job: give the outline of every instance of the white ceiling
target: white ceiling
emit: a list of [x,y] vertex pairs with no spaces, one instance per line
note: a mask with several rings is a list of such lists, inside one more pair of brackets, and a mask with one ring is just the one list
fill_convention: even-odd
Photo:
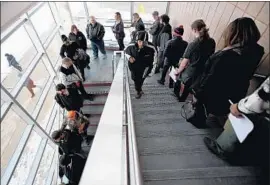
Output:
[[1,31],[3,31],[14,22],[24,13],[32,7],[38,3],[39,2],[1,2]]

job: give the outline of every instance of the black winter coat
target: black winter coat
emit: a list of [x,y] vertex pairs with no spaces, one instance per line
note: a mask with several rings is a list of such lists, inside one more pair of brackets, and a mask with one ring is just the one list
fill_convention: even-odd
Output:
[[85,35],[80,31],[79,30],[76,36],[75,34],[71,32],[69,35],[69,39],[72,41],[77,43],[81,49],[85,50],[86,52],[87,46],[87,41]]
[[79,94],[77,89],[75,88],[67,88],[69,95],[68,96],[64,95],[56,94],[55,97],[56,102],[63,108],[64,108],[68,111],[73,110],[79,110],[83,105],[83,99],[82,99],[80,94]]
[[239,102],[243,98],[245,97],[249,86],[250,81],[264,53],[263,47],[257,44],[251,47],[230,49],[222,51],[218,51],[210,57],[205,66],[204,72],[202,76],[198,82],[194,84],[192,88],[195,90],[197,96],[206,106],[208,112],[217,115],[227,115],[229,111],[230,104],[228,100],[230,100],[235,103]]
[[115,24],[112,28],[114,34],[117,40],[120,39],[124,39],[125,35],[124,30],[124,25],[122,21],[118,23],[116,22]]
[[60,56],[63,58],[67,57],[73,60],[75,59],[73,58],[76,54],[78,48],[79,50],[80,46],[75,42],[71,42],[69,45],[63,44],[61,47],[60,52]]
[[182,37],[174,37],[173,39],[168,41],[166,45],[165,52],[164,50],[165,63],[167,63],[171,65],[176,66],[178,64],[180,59],[183,55],[188,44],[187,42],[182,39]]
[[80,153],[81,151],[81,149],[82,137],[78,134],[67,129],[65,129],[61,132],[64,132],[66,134],[66,138],[65,141],[60,141],[59,146],[59,154],[61,155],[65,154],[68,155],[76,153]]
[[153,23],[152,28],[151,26],[149,32],[152,36],[152,42],[154,45],[155,46],[159,45],[157,44],[159,32],[161,31],[162,27],[162,26],[159,19],[157,20]]
[[104,26],[97,22],[93,25],[91,24],[87,24],[86,32],[87,34],[87,38],[91,40],[92,41],[98,40],[102,40],[105,34],[105,31]]

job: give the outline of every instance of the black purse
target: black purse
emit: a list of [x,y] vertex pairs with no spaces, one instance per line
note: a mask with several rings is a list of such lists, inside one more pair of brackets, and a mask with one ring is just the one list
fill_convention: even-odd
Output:
[[205,123],[207,116],[207,112],[204,104],[199,101],[193,96],[193,100],[191,101],[186,102],[181,108],[181,116],[188,122],[189,122],[195,126],[195,127],[200,128],[205,128],[207,127]]

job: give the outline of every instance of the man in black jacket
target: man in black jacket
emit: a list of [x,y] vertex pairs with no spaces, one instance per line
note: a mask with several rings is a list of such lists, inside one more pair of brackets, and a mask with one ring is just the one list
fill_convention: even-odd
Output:
[[94,16],[91,16],[90,19],[90,24],[87,24],[86,33],[87,33],[87,37],[91,42],[91,47],[93,51],[94,59],[97,59],[98,57],[98,52],[100,49],[100,52],[104,55],[103,59],[105,59],[107,58],[103,38],[105,34],[105,31],[104,26],[97,22]]
[[55,99],[56,101],[60,106],[68,111],[75,110],[78,112],[80,112],[80,110],[83,105],[83,100],[78,92],[77,88],[67,88],[62,84],[58,84],[56,87],[57,94],[55,95]]
[[144,32],[145,28],[144,24],[138,13],[134,13],[133,16],[133,21],[134,21],[131,26],[131,27],[135,27],[135,31],[139,31],[139,29],[139,27],[141,27],[144,29],[140,29],[141,30],[143,30]]
[[[164,64],[162,73],[161,78],[158,82],[159,83],[163,85],[164,85],[165,79],[168,69],[172,66],[176,67],[178,64],[180,59],[184,53],[188,43],[182,39],[182,36],[184,32],[184,29],[182,25],[181,25],[173,30],[173,39],[168,41],[165,48],[164,53]],[[173,86],[173,82],[171,78],[170,79],[169,87],[172,88]]]
[[155,62],[157,54],[155,47],[152,45],[148,44],[148,37],[147,32],[143,31],[139,31],[141,32],[137,32],[136,39],[136,43],[131,43],[125,50],[125,56],[127,57],[128,61],[128,65],[131,72],[132,79],[134,80],[135,85],[135,89],[137,92],[136,98],[139,99],[142,95],[143,94],[142,87],[144,80],[148,75],[151,71],[151,68],[149,71],[149,69],[156,61]]
[[156,49],[157,49],[157,39],[160,31],[162,27],[162,24],[160,22],[159,13],[156,11],[155,10],[152,14],[154,19],[155,20],[153,24],[150,28],[149,32],[152,36],[152,42]]
[[61,38],[63,42],[63,45],[61,46],[60,53],[61,58],[63,58],[67,57],[73,60],[73,61],[77,60],[74,58],[76,55],[76,53],[79,48],[80,48],[78,44],[75,42],[70,41],[66,35],[61,35]]

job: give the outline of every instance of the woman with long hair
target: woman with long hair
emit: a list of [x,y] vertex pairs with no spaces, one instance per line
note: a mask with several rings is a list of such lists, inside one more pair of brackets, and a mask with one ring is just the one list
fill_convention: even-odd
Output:
[[69,40],[73,42],[76,42],[79,46],[79,47],[85,51],[86,51],[87,47],[87,41],[85,35],[80,31],[79,30],[76,25],[72,25],[71,27],[71,31],[69,35]]
[[196,96],[205,106],[209,115],[207,118],[206,123],[211,126],[223,126],[229,112],[230,105],[229,100],[235,103],[240,101],[240,99],[246,96],[250,81],[261,60],[264,53],[264,48],[257,43],[261,35],[254,21],[250,18],[246,17],[242,17],[237,19],[230,23],[223,33],[224,43],[223,49],[217,52],[209,58],[205,66],[204,72],[198,83],[193,88]]
[[115,15],[115,24],[112,28],[112,30],[115,36],[119,46],[119,50],[121,51],[124,50],[125,46],[124,45],[124,39],[125,35],[124,30],[124,26],[121,15],[119,12],[116,12]]
[[[199,20],[194,21],[191,25],[192,32],[195,38],[191,43],[189,43],[182,57],[183,59],[179,64],[180,66],[178,71],[179,79],[176,83],[174,89],[174,94],[178,99],[181,102],[185,101],[190,92],[189,90],[190,86],[194,83],[198,76],[200,76],[203,72],[205,63],[208,59],[215,51],[215,47],[216,45],[214,40],[209,35],[208,30],[209,30],[203,20],[199,19]],[[179,94],[181,86],[184,87],[181,97]]]

